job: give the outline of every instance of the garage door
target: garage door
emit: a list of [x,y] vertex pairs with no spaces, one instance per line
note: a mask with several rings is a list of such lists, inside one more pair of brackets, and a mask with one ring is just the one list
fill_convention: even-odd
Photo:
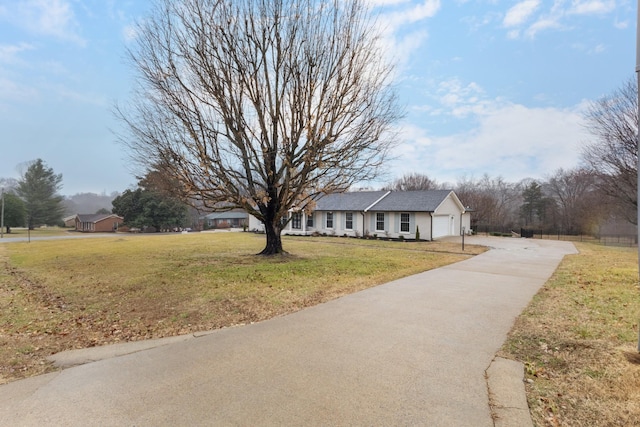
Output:
[[454,235],[453,228],[454,222],[454,218],[448,215],[444,216],[433,216],[433,234],[432,238],[437,239],[438,237],[449,236]]

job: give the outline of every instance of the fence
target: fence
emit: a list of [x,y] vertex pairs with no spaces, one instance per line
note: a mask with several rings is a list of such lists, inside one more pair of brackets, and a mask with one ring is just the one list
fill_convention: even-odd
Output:
[[490,227],[480,226],[473,230],[475,234],[483,235],[502,236],[506,237],[511,236],[526,238],[567,241],[582,242],[586,242],[604,245],[605,246],[620,246],[635,247],[638,243],[638,234],[602,234],[597,236],[584,234],[572,235],[525,228],[521,228],[518,230],[495,227]]

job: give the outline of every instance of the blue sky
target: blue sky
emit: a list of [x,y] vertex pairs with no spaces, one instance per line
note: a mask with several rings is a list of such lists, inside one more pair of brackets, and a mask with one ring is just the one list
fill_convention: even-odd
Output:
[[[396,84],[407,115],[397,126],[400,139],[388,179],[410,172],[420,172],[440,182],[454,183],[462,177],[499,176],[513,183],[525,178],[543,178],[558,169],[578,166],[580,146],[591,137],[585,132],[581,120],[586,104],[617,89],[635,71],[636,3],[630,0],[533,0],[515,1],[493,0],[368,0],[380,15],[387,52],[398,63]],[[113,104],[129,101],[133,73],[125,61],[125,48],[135,38],[134,23],[148,13],[151,3],[143,0],[0,0],[0,177],[18,177],[23,163],[40,157],[64,178],[62,194],[123,191],[135,183],[125,149],[119,145],[115,135],[123,126],[112,115]]]

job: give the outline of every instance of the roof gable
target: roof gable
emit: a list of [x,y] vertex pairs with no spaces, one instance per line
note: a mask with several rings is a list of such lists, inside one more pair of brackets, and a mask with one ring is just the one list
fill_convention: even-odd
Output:
[[368,208],[387,193],[387,191],[363,191],[359,192],[334,193],[322,196],[316,203],[315,211],[363,211]]

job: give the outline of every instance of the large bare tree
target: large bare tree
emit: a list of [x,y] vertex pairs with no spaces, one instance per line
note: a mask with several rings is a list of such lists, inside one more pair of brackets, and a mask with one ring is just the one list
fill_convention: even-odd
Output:
[[569,170],[559,169],[543,183],[544,191],[555,200],[558,211],[558,223],[553,225],[557,230],[567,234],[579,234],[592,232],[605,216],[607,205],[602,196],[595,186],[596,177],[591,170],[584,168],[576,168]]
[[135,160],[147,167],[160,169],[178,183],[181,196],[207,207],[228,209],[240,207],[263,222],[266,230],[266,246],[261,253],[269,255],[283,252],[280,234],[291,210],[312,208],[314,198],[319,194],[346,191],[352,184],[377,178],[394,141],[389,131],[393,122],[401,116],[392,82],[393,66],[385,59],[375,21],[362,0],[159,0],[151,16],[139,25],[137,43],[130,51],[130,57],[138,78],[139,86],[131,106],[116,110],[132,132],[123,137]]
[[517,224],[519,207],[521,203],[521,191],[519,185],[506,182],[502,177],[491,178],[488,174],[484,174],[481,178],[463,177],[458,181],[455,187],[456,194],[464,204],[472,209],[472,224],[477,227],[494,230],[500,230],[512,228]]
[[435,180],[428,177],[427,175],[415,172],[405,174],[401,177],[396,179],[382,189],[386,190],[403,191],[437,190],[445,188]]
[[584,146],[582,153],[582,158],[585,162],[597,175],[596,184],[607,196],[618,202],[619,210],[631,223],[637,223],[637,158],[638,154],[637,139],[638,107],[637,100],[637,83],[634,77],[624,83],[621,87],[611,94],[591,103],[585,116],[587,128],[596,139]]

